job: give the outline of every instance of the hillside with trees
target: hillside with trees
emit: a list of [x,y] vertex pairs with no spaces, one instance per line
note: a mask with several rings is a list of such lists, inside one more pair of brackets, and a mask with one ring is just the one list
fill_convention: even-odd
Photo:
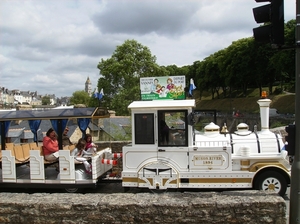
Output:
[[[268,43],[264,44],[255,42],[253,37],[245,38],[235,41],[231,45],[224,49],[218,51],[201,61],[196,61],[191,65],[180,67],[175,65],[161,66],[156,63],[156,57],[152,55],[148,47],[146,47],[134,40],[127,40],[121,45],[116,47],[115,51],[109,59],[101,59],[97,66],[100,71],[100,77],[98,81],[98,90],[103,88],[104,94],[102,105],[116,111],[116,115],[129,115],[127,107],[131,101],[140,100],[139,79],[143,77],[168,76],[185,75],[187,82],[193,77],[198,93],[194,97],[199,103],[210,98],[210,100],[224,100],[229,102],[225,106],[230,110],[233,108],[233,99],[237,99],[247,97],[259,98],[263,90],[267,90],[268,94],[273,97],[288,92],[294,92],[295,88],[295,50],[291,49],[284,49],[285,47],[293,47],[295,43],[295,32],[296,20],[290,20],[285,25],[285,46],[281,49],[274,48]],[[93,105],[97,105],[97,100],[95,99],[88,104]],[[247,101],[243,100],[240,107]],[[253,94],[248,94],[250,90]],[[293,109],[287,109],[289,112]]]

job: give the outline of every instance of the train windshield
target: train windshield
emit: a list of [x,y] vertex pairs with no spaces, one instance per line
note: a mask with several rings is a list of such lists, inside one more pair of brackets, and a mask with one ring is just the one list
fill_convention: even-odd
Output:
[[186,146],[188,145],[187,130],[187,111],[185,110],[179,110],[177,111],[158,111],[158,134],[159,138],[158,145],[161,146]]

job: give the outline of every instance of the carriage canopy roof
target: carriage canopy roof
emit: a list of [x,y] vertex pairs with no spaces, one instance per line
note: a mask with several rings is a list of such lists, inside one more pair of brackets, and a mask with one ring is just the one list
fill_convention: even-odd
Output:
[[0,121],[23,120],[34,120],[53,119],[57,119],[57,120],[61,119],[78,118],[89,118],[93,119],[100,118],[109,117],[109,114],[106,108],[100,108],[96,107],[98,108],[79,108],[57,109],[52,109],[36,110],[32,109],[28,110],[4,111],[0,111]]

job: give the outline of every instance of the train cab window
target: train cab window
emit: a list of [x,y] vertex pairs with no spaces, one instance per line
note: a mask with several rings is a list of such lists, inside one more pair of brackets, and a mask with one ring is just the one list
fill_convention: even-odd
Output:
[[159,140],[158,145],[161,146],[187,146],[188,144],[187,131],[187,111],[185,110],[182,110],[178,111],[159,111],[158,114],[158,132]]
[[135,144],[155,144],[154,137],[154,114],[136,114],[134,115],[135,133]]

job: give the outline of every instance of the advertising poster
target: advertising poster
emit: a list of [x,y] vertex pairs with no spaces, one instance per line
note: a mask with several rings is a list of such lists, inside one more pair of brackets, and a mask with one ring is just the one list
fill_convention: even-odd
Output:
[[165,76],[161,77],[152,77],[140,78],[141,100],[152,100],[173,99],[185,99],[185,94],[184,89],[186,85],[185,78],[185,76]]

